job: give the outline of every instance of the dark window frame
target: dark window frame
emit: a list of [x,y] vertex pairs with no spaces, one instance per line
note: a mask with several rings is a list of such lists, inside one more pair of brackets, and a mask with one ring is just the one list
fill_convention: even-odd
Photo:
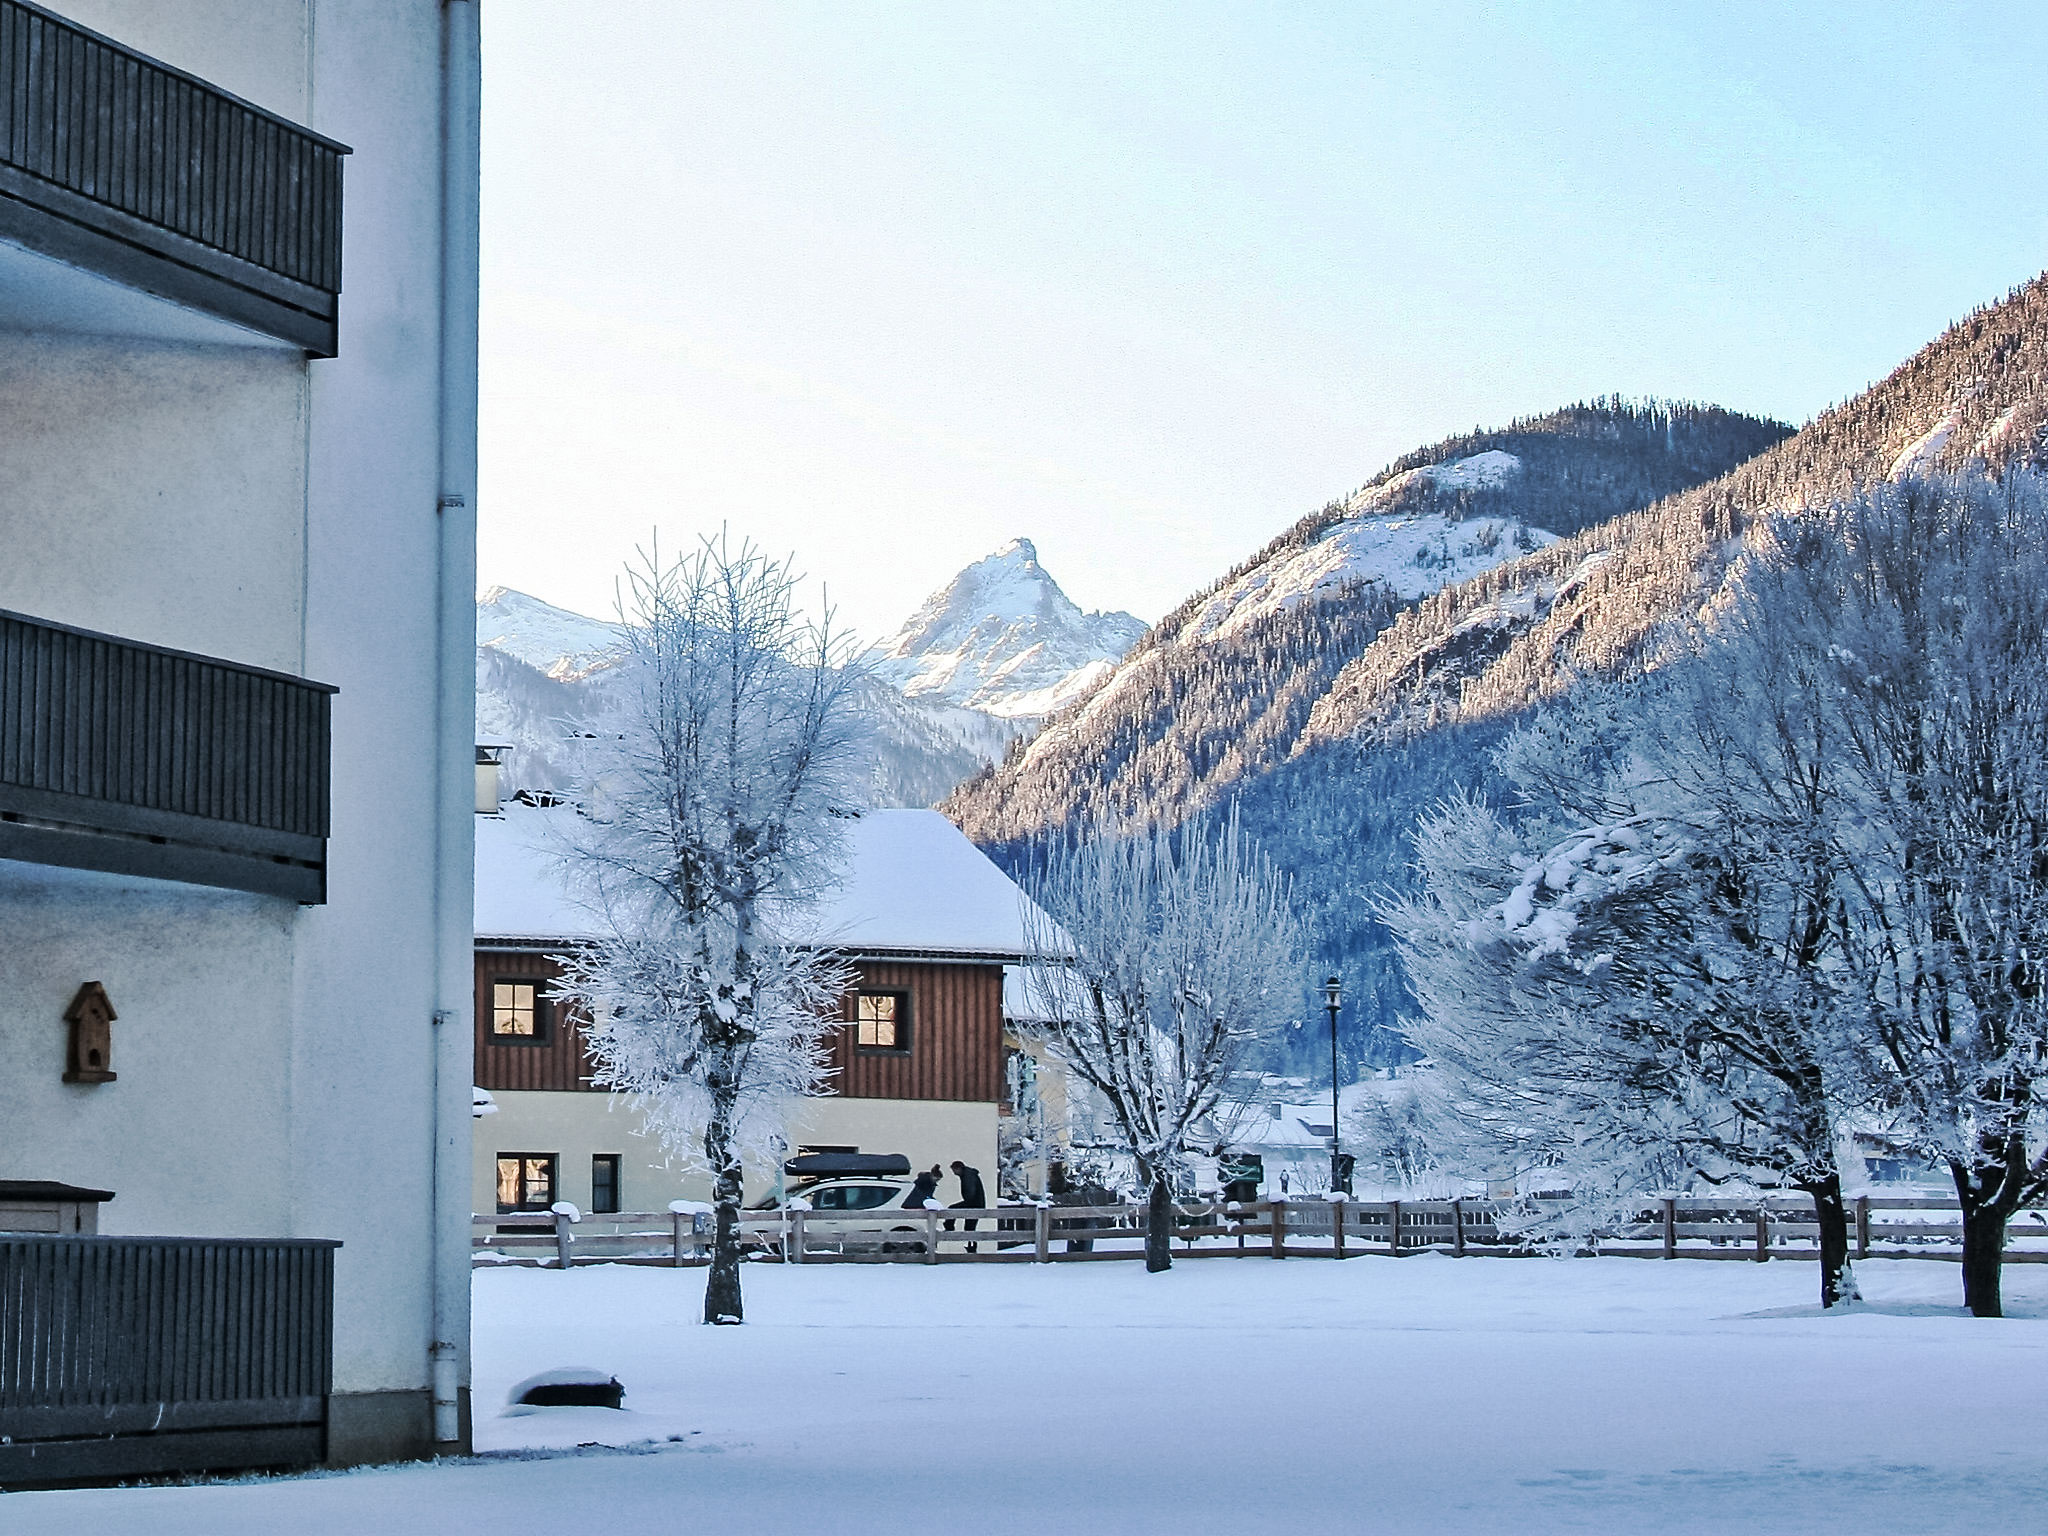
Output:
[[[591,1213],[596,1214],[615,1214],[623,1209],[622,1190],[623,1155],[615,1153],[598,1153],[592,1155]],[[600,1169],[609,1169],[609,1204],[601,1194]]]
[[[906,988],[863,988],[856,989],[853,999],[853,1018],[851,1026],[855,1049],[858,1054],[898,1058],[910,1055],[914,1046],[912,993]],[[860,1001],[868,997],[889,997],[895,999],[897,1004],[895,1020],[897,1043],[885,1046],[865,1044],[860,1040]]]
[[[560,1153],[501,1152],[496,1153],[494,1167],[511,1159],[519,1164],[519,1203],[507,1205],[500,1197],[498,1201],[498,1215],[546,1212],[560,1199]],[[548,1199],[537,1203],[527,1192],[527,1164],[544,1160],[549,1166],[549,1182]]]
[[[545,990],[548,983],[545,978],[529,976],[492,976],[489,982],[488,1015],[486,1022],[486,1037],[493,1045],[519,1047],[546,1047],[554,1043],[555,1009]],[[531,986],[534,990],[534,1033],[530,1035],[497,1032],[496,1023],[496,989],[500,986]]]

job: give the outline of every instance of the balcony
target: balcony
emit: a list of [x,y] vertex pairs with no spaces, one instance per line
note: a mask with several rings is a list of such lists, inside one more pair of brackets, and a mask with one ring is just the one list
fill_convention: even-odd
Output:
[[317,904],[325,901],[332,687],[279,673],[110,637],[0,611],[0,858],[233,888]]
[[325,1456],[332,1361],[333,1241],[0,1235],[0,1488],[318,1463]]
[[23,0],[0,0],[0,306],[18,328],[132,331],[191,339],[279,341],[321,358],[335,356],[340,282],[343,146]]

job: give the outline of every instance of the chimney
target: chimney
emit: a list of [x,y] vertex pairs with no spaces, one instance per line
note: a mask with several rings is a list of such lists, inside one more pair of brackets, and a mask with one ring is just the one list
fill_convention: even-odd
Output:
[[501,815],[501,797],[500,774],[505,752],[509,749],[509,744],[478,742],[476,746],[475,810],[478,815]]

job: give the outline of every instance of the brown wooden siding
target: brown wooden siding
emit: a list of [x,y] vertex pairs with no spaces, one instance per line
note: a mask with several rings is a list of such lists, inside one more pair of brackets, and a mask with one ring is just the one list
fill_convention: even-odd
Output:
[[[832,1038],[827,1092],[851,1097],[997,1102],[1004,1086],[1000,965],[862,961],[856,990],[903,991],[910,995],[911,1049],[903,1054],[857,1051],[851,993],[842,1004],[843,1028]],[[510,1043],[490,1035],[491,985],[497,979],[532,978],[549,983],[561,973],[555,959],[537,951],[484,951],[476,954],[474,1022],[475,1084],[488,1090],[593,1091],[579,1024],[566,1009],[550,1004],[550,1034],[545,1045]]]
[[558,1003],[548,1003],[550,1030],[545,1045],[509,1042],[490,1035],[491,987],[495,979],[534,979],[547,983],[559,976],[561,968],[551,956],[531,951],[480,951],[476,954],[474,1024],[475,1084],[488,1090],[596,1091],[589,1080],[581,1029],[572,1013]]
[[849,1097],[996,1102],[1004,1079],[1001,1020],[1002,968],[998,965],[863,961],[857,990],[890,990],[910,993],[910,1051],[900,1054],[856,1050],[853,997],[846,998],[842,1014],[846,1023],[832,1041],[830,1092]]

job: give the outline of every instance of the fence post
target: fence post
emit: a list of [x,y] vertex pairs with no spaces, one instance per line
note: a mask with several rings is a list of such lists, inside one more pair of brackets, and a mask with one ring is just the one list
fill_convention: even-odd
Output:
[[1050,1207],[1043,1200],[1036,1205],[1035,1220],[1035,1237],[1036,1261],[1040,1263],[1050,1262]]
[[1858,1196],[1855,1203],[1856,1243],[1856,1258],[1865,1259],[1869,1256],[1870,1226],[1869,1216],[1870,1204],[1869,1196]]
[[672,1209],[673,1250],[672,1267],[684,1267],[684,1230],[686,1221],[692,1220],[686,1213]]
[[1344,1214],[1345,1202],[1338,1200],[1330,1201],[1333,1223],[1335,1257],[1340,1260],[1345,1259],[1344,1234]]
[[1388,1253],[1398,1254],[1400,1246],[1401,1212],[1401,1202],[1397,1200],[1388,1202]]
[[1769,1256],[1768,1245],[1769,1236],[1767,1207],[1760,1197],[1756,1212],[1756,1258],[1758,1262],[1766,1262]]
[[1662,1258],[1669,1260],[1677,1258],[1676,1239],[1676,1231],[1675,1198],[1667,1197],[1661,1201],[1662,1219]]
[[1454,1199],[1451,1203],[1452,1211],[1452,1224],[1453,1256],[1461,1257],[1465,1256],[1466,1248],[1463,1213],[1461,1200]]
[[554,1225],[558,1251],[558,1266],[565,1270],[573,1267],[573,1257],[571,1249],[572,1238],[570,1231],[571,1218],[564,1210],[556,1209],[553,1213]]
[[1284,1258],[1285,1216],[1285,1202],[1280,1200],[1274,1200],[1270,1206],[1271,1257],[1276,1260]]
[[787,1231],[785,1245],[787,1262],[798,1264],[805,1262],[806,1237],[806,1212],[801,1209],[790,1209],[787,1214]]
[[925,1248],[924,1263],[935,1265],[938,1261],[938,1217],[935,1211],[927,1209],[925,1213]]

